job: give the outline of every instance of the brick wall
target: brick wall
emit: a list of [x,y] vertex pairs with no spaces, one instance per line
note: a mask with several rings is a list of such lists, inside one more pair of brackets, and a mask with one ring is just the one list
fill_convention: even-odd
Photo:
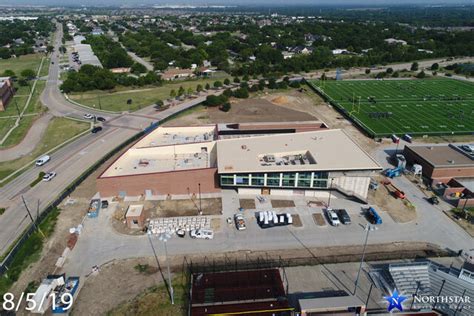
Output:
[[152,190],[152,195],[177,195],[198,193],[198,185],[200,182],[201,188],[201,193],[216,193],[221,191],[217,181],[217,168],[208,168],[204,169],[188,170],[168,172],[127,176],[97,178],[97,186],[98,190],[102,196],[117,196],[120,192],[124,192],[129,196],[145,195],[145,190]]

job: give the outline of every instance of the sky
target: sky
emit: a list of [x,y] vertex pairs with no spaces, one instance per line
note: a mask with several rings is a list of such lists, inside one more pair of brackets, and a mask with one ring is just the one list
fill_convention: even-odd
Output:
[[0,5],[14,4],[23,5],[70,5],[74,6],[81,5],[92,6],[103,5],[101,6],[113,5],[117,6],[122,5],[126,5],[130,6],[137,5],[151,5],[155,4],[160,5],[175,5],[179,4],[196,5],[216,4],[221,5],[275,5],[294,5],[298,4],[315,5],[351,5],[355,6],[359,5],[370,6],[384,5],[397,4],[395,5],[410,4],[474,4],[474,0],[289,0],[291,1],[283,0],[102,0],[98,2],[97,0],[0,0]]

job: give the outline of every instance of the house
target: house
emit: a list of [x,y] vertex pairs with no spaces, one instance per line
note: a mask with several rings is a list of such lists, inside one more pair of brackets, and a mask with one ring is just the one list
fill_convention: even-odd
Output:
[[195,76],[195,75],[192,69],[187,69],[173,68],[165,71],[161,76],[163,80],[167,80],[169,81],[177,79],[182,79],[191,78]]
[[95,27],[97,28],[93,28],[92,32],[90,33],[95,36],[99,36],[104,34],[103,30],[99,27]]
[[284,59],[291,59],[294,55],[294,53],[292,52],[287,51],[283,51],[282,54]]
[[289,51],[295,54],[300,54],[307,55],[312,53],[313,51],[314,50],[310,47],[306,46],[295,46],[297,47],[290,48]]
[[389,38],[384,40],[387,44],[392,45],[400,45],[404,46],[408,44],[407,43],[406,41],[393,38]]
[[332,53],[333,55],[337,55],[346,54],[350,52],[345,49],[334,49],[333,51],[332,49]]
[[15,92],[12,82],[10,78],[11,77],[0,77],[0,111],[5,111],[5,109],[10,100],[12,99]]
[[131,229],[141,229],[145,226],[146,216],[143,205],[130,205],[128,208],[125,216],[127,227]]

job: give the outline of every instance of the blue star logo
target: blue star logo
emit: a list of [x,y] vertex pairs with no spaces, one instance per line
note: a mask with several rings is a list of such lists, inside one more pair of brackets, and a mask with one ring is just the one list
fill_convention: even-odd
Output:
[[387,307],[388,312],[390,312],[395,308],[399,310],[399,311],[403,311],[403,309],[402,302],[406,300],[407,299],[405,296],[399,295],[397,290],[395,290],[391,296],[384,297],[387,301],[389,304],[388,309]]

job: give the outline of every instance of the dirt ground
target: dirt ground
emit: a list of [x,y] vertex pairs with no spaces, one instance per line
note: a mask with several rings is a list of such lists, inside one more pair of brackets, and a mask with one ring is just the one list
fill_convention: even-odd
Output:
[[323,215],[320,213],[313,213],[312,216],[315,223],[319,226],[326,226],[327,224],[325,220],[324,219]]
[[240,208],[241,206],[244,209],[256,209],[255,199],[239,199]]
[[295,207],[295,204],[293,200],[271,200],[271,204],[273,208],[282,208],[291,207]]
[[377,190],[369,190],[368,198],[368,202],[377,206],[380,210],[388,213],[396,223],[405,223],[413,221],[417,218],[417,214],[415,208],[406,199],[402,200],[393,196],[386,187],[381,182],[386,178],[382,176],[378,176],[374,178],[379,184]]
[[301,227],[303,226],[300,216],[297,214],[292,214],[293,224],[291,224],[295,227]]
[[465,230],[470,236],[474,238],[474,224],[464,219],[458,218],[456,218],[454,213],[451,211],[445,212],[445,214],[449,217],[457,224]]
[[218,108],[209,108],[208,111],[210,118],[213,122],[226,122],[230,123],[253,122],[277,122],[300,121],[306,121],[317,120],[317,118],[299,110],[278,104],[272,103],[272,98],[266,99],[264,95],[262,98],[258,97],[244,100],[234,99],[231,102],[231,110],[227,113],[219,110]]
[[131,259],[118,261],[114,261],[100,267],[98,275],[91,275],[87,277],[81,290],[73,306],[72,315],[102,315],[116,306],[120,303],[134,298],[137,294],[152,286],[162,282],[162,278],[160,272],[150,273],[143,273],[139,272],[134,268],[139,264],[147,264],[156,268],[156,261],[151,258],[143,258],[139,259]]

